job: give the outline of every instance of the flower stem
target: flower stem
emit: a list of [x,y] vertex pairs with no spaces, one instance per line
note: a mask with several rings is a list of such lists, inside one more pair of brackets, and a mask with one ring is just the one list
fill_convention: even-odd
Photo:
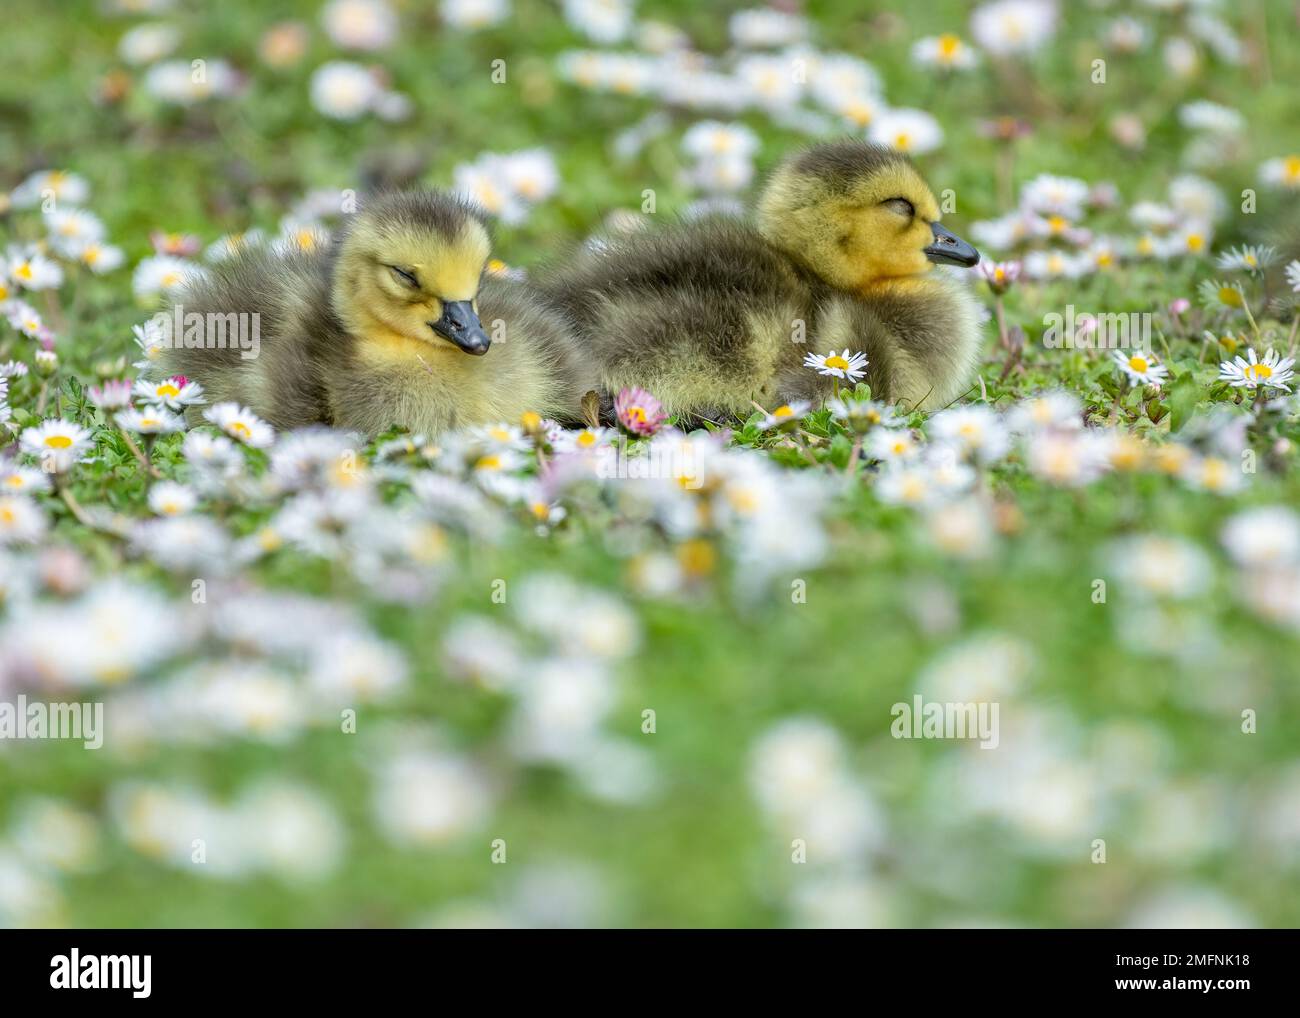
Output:
[[148,473],[155,478],[159,479],[163,476],[151,462],[147,454],[143,452],[132,438],[128,432],[123,429],[119,429],[129,449],[135,457]]

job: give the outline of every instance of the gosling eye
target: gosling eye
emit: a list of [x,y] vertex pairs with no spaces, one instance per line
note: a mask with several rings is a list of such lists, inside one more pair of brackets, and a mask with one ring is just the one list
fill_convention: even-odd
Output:
[[911,202],[904,198],[900,197],[896,197],[884,201],[880,204],[887,207],[894,212],[910,219],[915,216],[915,209]]
[[411,288],[419,288],[419,282],[415,273],[389,264],[387,267],[398,282]]

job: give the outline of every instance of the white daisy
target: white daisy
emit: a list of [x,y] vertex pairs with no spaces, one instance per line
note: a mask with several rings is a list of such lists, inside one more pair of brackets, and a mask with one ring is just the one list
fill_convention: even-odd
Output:
[[1294,260],[1285,267],[1285,276],[1287,281],[1295,292],[1300,292],[1300,260]]
[[44,215],[51,246],[61,255],[69,257],[71,251],[88,242],[95,241],[102,241],[106,235],[105,227],[101,220],[91,212],[79,208],[56,207]]
[[1259,171],[1261,180],[1268,185],[1289,190],[1300,190],[1300,154],[1293,154],[1281,157],[1268,160],[1261,165]]
[[1057,12],[1054,4],[1046,0],[996,0],[976,8],[971,17],[971,32],[977,43],[991,53],[1000,56],[1033,52],[1049,40],[1055,31]]
[[1154,354],[1147,350],[1115,350],[1112,354],[1113,360],[1133,385],[1160,385],[1168,379],[1168,369],[1160,363]]
[[85,179],[76,173],[54,170],[43,170],[29,175],[11,194],[11,201],[16,208],[30,208],[42,204],[48,196],[57,204],[65,204],[69,206],[80,206],[88,199],[90,191],[89,186]]
[[757,427],[764,431],[776,428],[781,429],[789,427],[795,427],[809,411],[811,404],[806,401],[799,401],[792,404],[783,405],[764,415],[763,419],[759,421]]
[[1221,362],[1219,379],[1233,386],[1255,389],[1261,387],[1272,387],[1290,391],[1290,384],[1294,375],[1294,358],[1284,358],[1275,350],[1269,349],[1261,361],[1254,348],[1250,346],[1245,359],[1238,355],[1231,361]]
[[143,259],[135,269],[132,282],[134,294],[138,301],[161,296],[172,297],[177,295],[190,276],[200,274],[204,270],[185,260],[171,255],[155,255]]
[[46,257],[33,245],[11,245],[6,254],[5,263],[6,275],[20,286],[33,291],[52,289],[60,286],[63,281],[63,270],[57,263]]
[[264,448],[272,444],[274,437],[274,430],[250,410],[234,402],[223,402],[214,405],[203,412],[204,418],[213,423],[227,435],[242,443],[254,448]]
[[118,53],[124,62],[133,66],[140,66],[153,63],[171,54],[179,43],[180,34],[177,28],[166,23],[155,22],[141,24],[127,31],[118,42]]
[[441,19],[447,24],[457,29],[475,30],[498,24],[507,18],[510,13],[509,0],[442,0],[440,7]]
[[157,382],[142,379],[137,381],[134,387],[134,392],[137,397],[152,405],[165,407],[176,412],[184,407],[204,403],[203,388],[199,383],[191,381],[183,376],[173,376]]
[[310,98],[313,106],[327,117],[347,121],[356,120],[372,109],[383,93],[383,89],[372,74],[361,65],[344,61],[332,61],[321,66],[313,73],[310,84]]
[[77,460],[91,442],[91,432],[72,422],[55,418],[24,429],[20,442],[23,450],[38,457],[43,472],[56,474],[66,472]]
[[1277,260],[1277,248],[1265,245],[1243,245],[1221,254],[1215,262],[1219,269],[1226,271],[1244,271],[1254,275],[1262,272]]
[[925,154],[938,148],[943,143],[944,133],[937,120],[927,112],[914,109],[890,109],[876,117],[868,127],[867,136],[870,141],[890,147],[902,152],[914,155]]
[[160,406],[149,406],[143,409],[129,408],[117,414],[114,419],[118,427],[125,431],[147,435],[168,434],[183,430],[185,426],[184,418]]
[[747,159],[753,156],[759,148],[759,139],[753,131],[741,124],[708,120],[695,123],[682,137],[682,150],[697,161],[729,156]]
[[38,469],[9,464],[0,468],[0,495],[31,494],[48,490],[51,486],[49,476]]
[[876,426],[889,428],[905,426],[906,420],[897,413],[893,407],[871,400],[860,400],[847,397],[829,400],[826,405],[835,419],[847,424],[853,431],[864,434]]
[[963,70],[975,67],[978,63],[978,54],[958,36],[948,33],[942,35],[925,37],[917,41],[912,48],[912,60],[921,67],[935,67],[945,70]]
[[1230,518],[1222,531],[1221,540],[1231,556],[1239,565],[1249,568],[1279,568],[1300,562],[1300,518],[1293,509],[1282,506],[1264,506],[1246,510]]
[[323,8],[321,17],[327,34],[334,43],[342,48],[366,51],[376,51],[390,46],[397,37],[399,29],[398,20],[392,8],[383,0],[333,0]]
[[69,256],[83,264],[95,274],[100,275],[114,271],[125,263],[125,253],[122,248],[99,241],[87,241],[69,250]]
[[970,405],[946,409],[932,416],[927,426],[929,434],[935,439],[954,445],[965,455],[973,456],[986,464],[999,459],[1008,451],[1010,440],[1006,427],[997,413],[988,406],[980,405]]
[[911,459],[917,454],[919,446],[908,430],[904,428],[877,428],[870,433],[865,447],[868,455],[872,458],[886,462],[899,462]]
[[840,354],[833,350],[825,355],[810,353],[806,354],[803,365],[815,370],[821,375],[834,377],[856,382],[865,375],[865,368],[868,362],[865,354],[858,352],[851,353],[846,347]]
[[586,428],[579,430],[567,430],[560,432],[553,444],[558,452],[570,454],[577,453],[589,453],[601,448],[607,444],[610,430],[606,428]]
[[197,497],[194,490],[185,485],[169,481],[160,481],[149,488],[148,503],[151,510],[160,516],[174,516],[183,515],[191,511],[197,503]]
[[32,544],[37,542],[43,535],[47,527],[47,520],[43,512],[33,499],[23,495],[8,494],[0,492],[0,544]]

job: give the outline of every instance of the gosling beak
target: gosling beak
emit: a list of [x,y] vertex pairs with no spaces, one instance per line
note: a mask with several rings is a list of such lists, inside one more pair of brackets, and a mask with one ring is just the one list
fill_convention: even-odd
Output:
[[434,332],[453,343],[463,351],[476,356],[486,354],[490,345],[490,338],[483,329],[479,318],[473,309],[469,300],[443,302],[443,316],[436,322],[428,323]]
[[935,221],[932,225],[934,242],[922,250],[931,262],[969,267],[978,264],[980,260],[979,252],[968,242],[958,237]]

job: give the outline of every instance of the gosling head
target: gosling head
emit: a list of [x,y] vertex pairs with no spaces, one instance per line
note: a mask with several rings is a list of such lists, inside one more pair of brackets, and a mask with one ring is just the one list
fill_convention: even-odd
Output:
[[490,238],[482,219],[472,207],[448,195],[422,191],[385,194],[369,200],[353,215],[340,244],[333,274],[332,305],[350,332],[363,338],[395,335],[428,344],[433,348],[481,356],[489,350],[490,339],[479,321],[476,298],[490,251]]
[[878,282],[918,275],[930,270],[932,263],[972,266],[980,260],[975,248],[939,224],[940,210],[934,196],[909,159],[894,150],[865,142],[846,140],[817,145],[790,158],[778,167],[762,191],[758,206],[758,226],[764,237],[835,287],[858,292]]

